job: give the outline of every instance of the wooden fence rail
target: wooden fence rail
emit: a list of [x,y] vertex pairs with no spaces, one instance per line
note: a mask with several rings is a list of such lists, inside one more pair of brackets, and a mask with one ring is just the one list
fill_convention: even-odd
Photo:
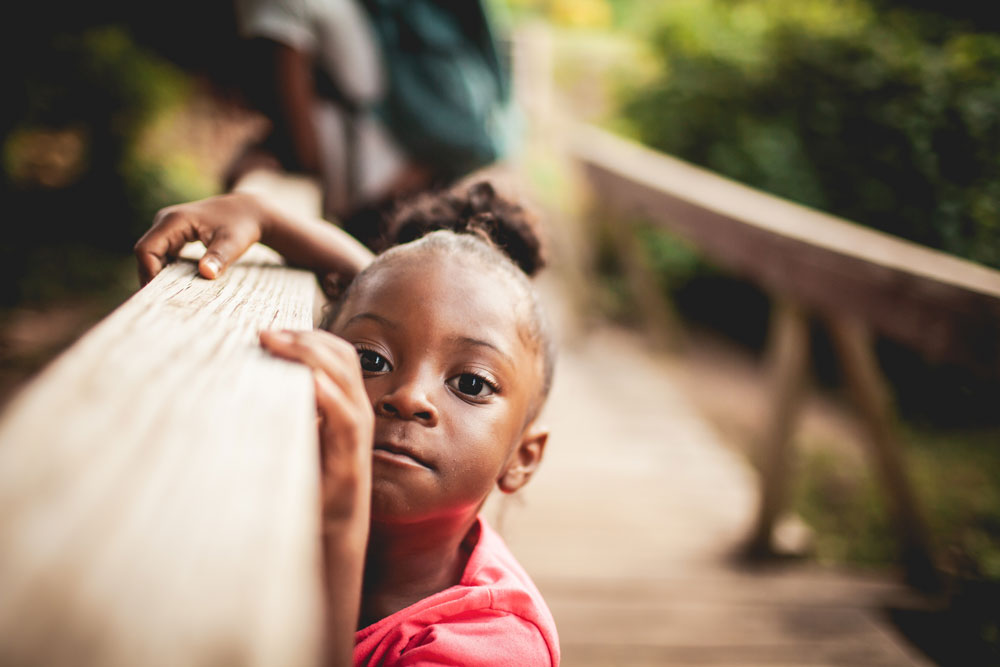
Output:
[[[568,150],[587,175],[594,201],[616,213],[611,234],[631,237],[630,222],[640,219],[657,224],[693,242],[709,258],[737,274],[755,281],[771,294],[776,304],[769,352],[773,377],[773,402],[761,444],[762,499],[757,526],[748,546],[753,554],[771,551],[774,524],[784,509],[789,481],[789,446],[808,370],[808,315],[813,314],[826,323],[865,428],[869,454],[885,488],[902,544],[902,555],[912,582],[932,586],[935,582],[928,539],[912,489],[907,481],[901,448],[895,436],[891,401],[873,354],[870,332],[881,333],[922,351],[930,359],[963,364],[986,376],[1000,376],[1000,272],[768,195],[589,126],[577,125],[569,133]],[[644,289],[656,291],[652,278],[632,275],[632,283],[645,283]],[[627,265],[641,267],[644,259],[633,252],[623,259]]]
[[[321,614],[316,435],[311,376],[304,368],[268,357],[259,347],[256,333],[265,327],[312,328],[316,283],[311,273],[285,268],[275,253],[258,246],[216,282],[199,278],[193,260],[174,262],[52,364],[10,404],[0,420],[0,665],[311,665],[318,662]],[[318,199],[300,184],[276,183],[261,174],[243,184],[298,212],[314,208]]]

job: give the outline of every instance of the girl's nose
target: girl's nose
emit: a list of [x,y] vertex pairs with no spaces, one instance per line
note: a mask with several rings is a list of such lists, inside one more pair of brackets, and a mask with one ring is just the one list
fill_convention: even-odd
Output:
[[400,384],[393,388],[376,401],[375,410],[377,415],[401,419],[418,421],[426,426],[436,426],[438,419],[438,411],[429,398],[427,392],[420,383],[413,381]]

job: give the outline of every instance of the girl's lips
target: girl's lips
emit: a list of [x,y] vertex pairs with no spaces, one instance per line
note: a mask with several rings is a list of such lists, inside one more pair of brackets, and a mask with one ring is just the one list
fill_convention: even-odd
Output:
[[425,463],[407,448],[389,443],[377,443],[373,449],[373,458],[390,463],[423,469],[431,469],[431,467]]

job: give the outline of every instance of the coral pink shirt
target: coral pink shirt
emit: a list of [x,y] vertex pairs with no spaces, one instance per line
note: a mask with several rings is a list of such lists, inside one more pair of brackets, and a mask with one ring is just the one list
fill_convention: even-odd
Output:
[[451,665],[467,667],[480,666],[558,666],[560,658],[558,640],[554,621],[541,595],[499,536],[480,515],[478,519],[479,538],[471,554],[459,583],[395,613],[355,633],[354,665]]

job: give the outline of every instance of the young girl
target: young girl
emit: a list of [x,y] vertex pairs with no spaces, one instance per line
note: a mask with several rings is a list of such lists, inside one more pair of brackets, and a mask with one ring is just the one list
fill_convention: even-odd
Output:
[[[312,367],[320,422],[323,522],[331,657],[336,664],[348,664],[352,645],[354,665],[558,665],[559,651],[554,622],[538,590],[479,512],[493,485],[510,494],[526,484],[540,462],[548,435],[536,420],[551,384],[553,357],[551,341],[527,275],[542,267],[538,239],[520,208],[496,196],[487,183],[462,192],[427,197],[400,211],[389,224],[392,239],[418,239],[392,248],[374,258],[331,225],[282,217],[251,196],[235,194],[164,210],[136,248],[144,280],[151,278],[184,241],[201,238],[209,248],[200,265],[203,276],[214,277],[252,242],[262,240],[295,262],[326,274],[354,278],[329,317],[329,331],[263,332],[260,341],[271,353]],[[498,248],[498,241],[519,263]]]

